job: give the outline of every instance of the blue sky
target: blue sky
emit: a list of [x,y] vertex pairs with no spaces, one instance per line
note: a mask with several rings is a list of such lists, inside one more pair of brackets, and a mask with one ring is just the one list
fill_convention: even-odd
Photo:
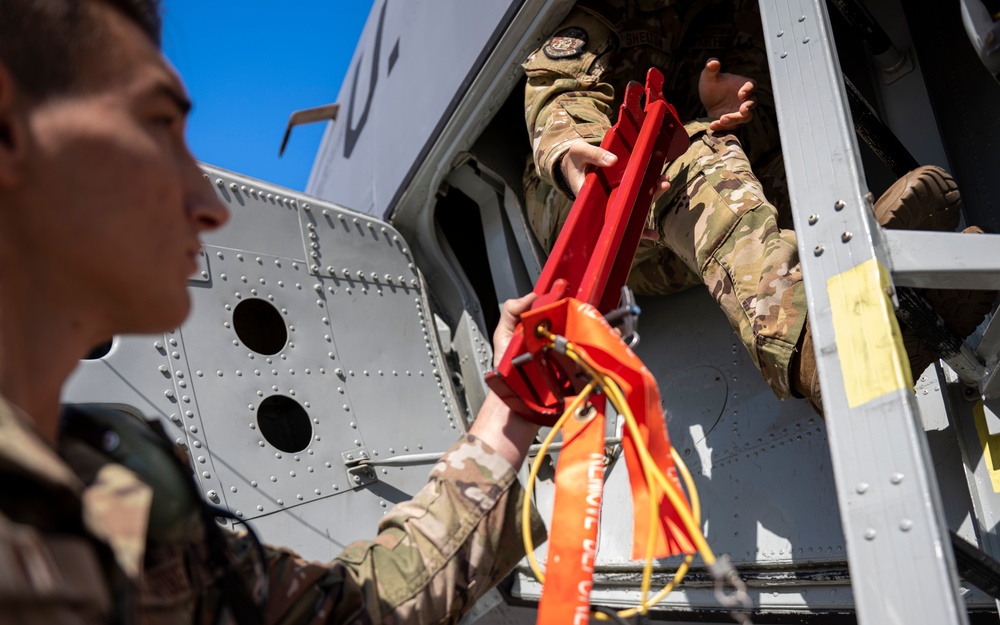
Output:
[[284,4],[268,0],[162,0],[164,10],[163,51],[184,78],[195,105],[188,125],[188,140],[198,160],[298,190],[304,190],[325,123],[296,128],[283,158],[277,156],[289,113],[335,101],[373,0],[295,0]]

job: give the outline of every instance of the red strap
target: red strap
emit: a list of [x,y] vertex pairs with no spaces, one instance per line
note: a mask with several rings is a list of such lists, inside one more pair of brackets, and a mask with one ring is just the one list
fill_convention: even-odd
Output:
[[555,477],[556,488],[553,519],[551,525],[546,577],[539,608],[538,623],[561,623],[585,625],[589,622],[589,598],[592,586],[604,475],[604,452],[605,420],[603,396],[593,396],[594,409],[584,421],[574,416],[567,419],[562,429],[564,445],[560,452]]
[[[530,311],[522,316],[522,326],[528,330],[540,324],[551,328],[552,332],[571,338],[574,345],[592,361],[598,370],[612,378],[622,390],[638,424],[641,436],[655,463],[673,484],[678,492],[682,492],[670,452],[670,447],[657,386],[653,376],[631,349],[627,347],[592,305],[568,298],[554,304]],[[628,469],[633,501],[633,559],[645,558],[649,535],[650,506],[652,501],[659,502],[659,521],[654,529],[654,557],[660,558],[681,553],[694,553],[695,547],[677,512],[656,483],[647,484],[632,436],[626,428],[623,438],[623,451]],[[531,331],[524,331],[526,347],[533,353],[539,353],[546,340]]]

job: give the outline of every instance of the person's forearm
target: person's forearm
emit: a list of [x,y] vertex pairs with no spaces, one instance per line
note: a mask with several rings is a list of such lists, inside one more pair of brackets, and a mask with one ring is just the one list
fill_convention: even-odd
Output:
[[469,432],[490,446],[516,469],[520,467],[526,455],[528,447],[534,442],[539,426],[513,413],[495,393],[489,392]]

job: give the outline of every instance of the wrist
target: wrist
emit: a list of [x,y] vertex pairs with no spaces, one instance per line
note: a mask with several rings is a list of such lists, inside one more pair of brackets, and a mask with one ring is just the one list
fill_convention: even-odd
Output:
[[575,200],[576,196],[567,181],[564,169],[564,166],[566,154],[564,154],[558,158],[552,171],[553,173],[553,183],[557,188],[559,190],[571,199]]

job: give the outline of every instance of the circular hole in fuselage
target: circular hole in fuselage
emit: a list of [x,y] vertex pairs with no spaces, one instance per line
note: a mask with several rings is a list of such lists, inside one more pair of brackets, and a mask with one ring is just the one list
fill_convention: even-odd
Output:
[[233,326],[239,338],[247,348],[264,355],[274,355],[281,351],[286,344],[288,335],[285,323],[279,311],[269,302],[259,299],[248,299],[240,302],[233,311]]
[[257,410],[257,416],[258,426],[265,440],[274,447],[286,453],[295,453],[307,449],[312,437],[312,426],[307,412],[299,403],[288,397],[281,395],[272,395],[263,400]]
[[91,350],[84,358],[84,360],[98,360],[110,353],[113,345],[113,339],[109,339],[109,340],[94,347]]

